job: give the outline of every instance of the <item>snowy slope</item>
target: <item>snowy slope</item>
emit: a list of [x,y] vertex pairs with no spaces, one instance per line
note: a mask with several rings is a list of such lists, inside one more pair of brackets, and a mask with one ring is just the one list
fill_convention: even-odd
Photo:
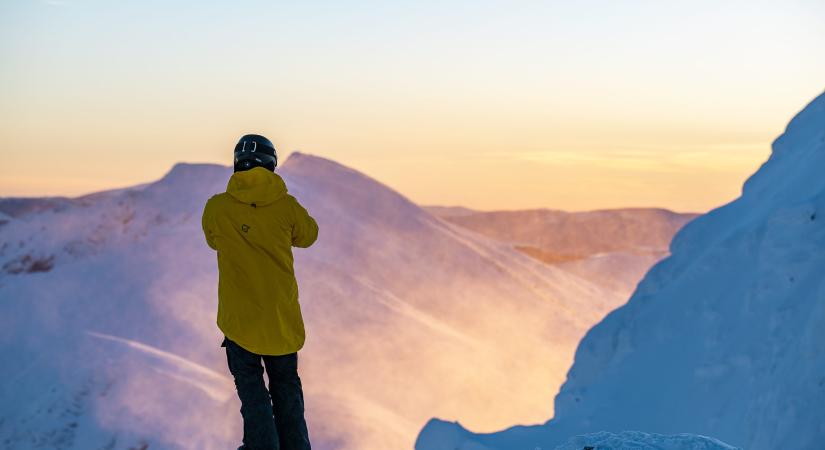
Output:
[[[295,153],[278,169],[291,191],[317,218],[321,231],[318,243],[308,250],[296,250],[296,266],[309,339],[300,357],[311,436],[316,449],[411,448],[419,428],[430,416],[463,417],[477,429],[497,429],[513,420],[537,423],[552,412],[551,399],[572,360],[575,346],[585,331],[624,299],[569,273],[549,267],[508,247],[441,221],[371,178],[326,159]],[[206,198],[223,190],[232,171],[225,166],[180,163],[158,182],[58,201],[50,207],[40,200],[0,201],[13,218],[0,229],[0,443],[7,449],[225,449],[241,443],[239,407],[215,324],[217,280],[215,255],[203,242],[199,218]]]
[[825,447],[825,269],[825,93],[816,98],[790,122],[784,134],[774,142],[771,158],[744,184],[742,197],[691,222],[677,234],[671,246],[672,256],[652,268],[627,304],[615,311],[587,333],[577,351],[574,364],[556,401],[556,416],[545,425],[520,427],[485,435],[468,433],[458,424],[432,420],[420,434],[416,449],[475,449],[550,448],[572,435],[597,431],[641,430],[665,434],[686,432],[712,436],[747,449],[814,449]]
[[668,254],[669,244],[674,234],[697,214],[679,213],[657,208],[631,208],[574,212],[545,209],[505,211],[476,211],[459,207],[427,206],[426,210],[445,220],[488,237],[508,243],[523,253],[597,283],[607,290],[627,299],[649,268]]
[[486,236],[518,245],[531,247],[571,258],[588,256],[592,254],[618,252],[655,252],[666,251],[674,233],[686,223],[696,217],[696,214],[679,213],[657,208],[630,208],[573,212],[545,209],[502,211],[474,211],[461,208],[427,207],[428,211],[451,222]]
[[588,448],[594,449],[617,450],[621,449],[634,450],[740,450],[716,439],[704,436],[682,433],[674,435],[665,435],[632,431],[625,431],[620,433],[598,432],[571,438],[553,450],[580,450]]
[[[523,443],[516,443],[512,441],[501,443],[501,448],[516,450],[524,449],[533,450],[551,449],[556,450],[735,450],[742,449],[731,446],[717,439],[704,436],[686,433],[667,435],[634,431],[624,431],[619,433],[603,432],[590,433],[571,437],[558,445],[547,447],[528,447]],[[472,434],[446,422],[432,422],[427,429],[427,434],[424,440],[420,439],[417,445],[454,450],[489,450],[493,448],[482,445],[472,439]]]

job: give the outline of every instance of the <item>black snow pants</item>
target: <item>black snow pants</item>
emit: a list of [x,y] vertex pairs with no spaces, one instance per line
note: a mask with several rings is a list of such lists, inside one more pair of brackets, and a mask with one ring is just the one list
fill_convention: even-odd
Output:
[[[241,413],[244,425],[243,446],[238,450],[311,450],[307,427],[304,417],[304,405],[301,381],[297,372],[297,353],[277,356],[256,354],[246,350],[236,343],[225,337],[221,346],[226,348],[228,366],[233,377],[241,403]],[[264,366],[268,375],[269,387],[264,386]]]

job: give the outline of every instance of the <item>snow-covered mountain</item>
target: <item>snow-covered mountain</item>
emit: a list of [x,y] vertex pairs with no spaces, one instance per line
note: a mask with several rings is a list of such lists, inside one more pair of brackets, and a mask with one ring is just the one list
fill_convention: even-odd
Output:
[[[551,399],[573,359],[574,348],[588,328],[625,299],[573,274],[546,265],[509,247],[438,219],[377,181],[326,159],[295,153],[278,170],[292,192],[320,222],[320,240],[308,250],[296,249],[296,265],[308,338],[299,358],[311,435],[315,449],[410,449],[421,426],[430,416],[462,417],[476,429],[495,430],[514,420],[536,423],[552,413]],[[67,199],[7,199],[0,201],[5,223],[0,226],[0,433],[0,446],[9,449],[226,449],[239,444],[242,430],[238,404],[216,326],[217,280],[215,254],[204,244],[199,219],[206,198],[225,189],[231,168],[205,164],[179,164],[157,182]]]
[[679,213],[657,208],[631,208],[574,212],[545,209],[502,211],[476,211],[461,207],[427,206],[428,211],[445,220],[488,237],[510,244],[523,253],[597,283],[606,289],[628,298],[649,268],[668,254],[673,235],[698,214]]
[[685,432],[712,436],[746,449],[825,449],[825,270],[825,93],[802,110],[774,143],[771,157],[745,184],[740,198],[690,222],[674,237],[670,256],[652,268],[626,305],[617,309],[587,333],[576,353],[575,362],[555,402],[555,417],[544,425],[513,427],[497,433],[473,434],[457,424],[433,419],[422,432],[415,447],[419,450],[468,450],[552,448],[572,435],[598,431],[640,430],[668,434]]

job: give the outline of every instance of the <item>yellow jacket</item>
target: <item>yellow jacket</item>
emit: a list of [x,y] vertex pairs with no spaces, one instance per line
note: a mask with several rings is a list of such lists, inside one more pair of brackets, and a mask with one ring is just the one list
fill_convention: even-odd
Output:
[[296,352],[304,345],[305,331],[298,299],[298,286],[294,275],[292,247],[309,247],[317,240],[318,226],[316,222],[293,196],[287,194],[286,185],[280,176],[260,166],[249,170],[234,173],[229,180],[226,192],[212,196],[206,203],[202,217],[202,225],[207,244],[217,252],[219,275],[217,325],[226,337],[253,353],[268,355],[281,355]]

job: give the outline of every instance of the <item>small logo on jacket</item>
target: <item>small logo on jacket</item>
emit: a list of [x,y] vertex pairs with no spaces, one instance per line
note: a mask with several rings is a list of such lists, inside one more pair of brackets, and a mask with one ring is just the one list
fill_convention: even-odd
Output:
[[246,224],[242,224],[241,229],[244,233],[247,233],[250,228],[250,226]]

